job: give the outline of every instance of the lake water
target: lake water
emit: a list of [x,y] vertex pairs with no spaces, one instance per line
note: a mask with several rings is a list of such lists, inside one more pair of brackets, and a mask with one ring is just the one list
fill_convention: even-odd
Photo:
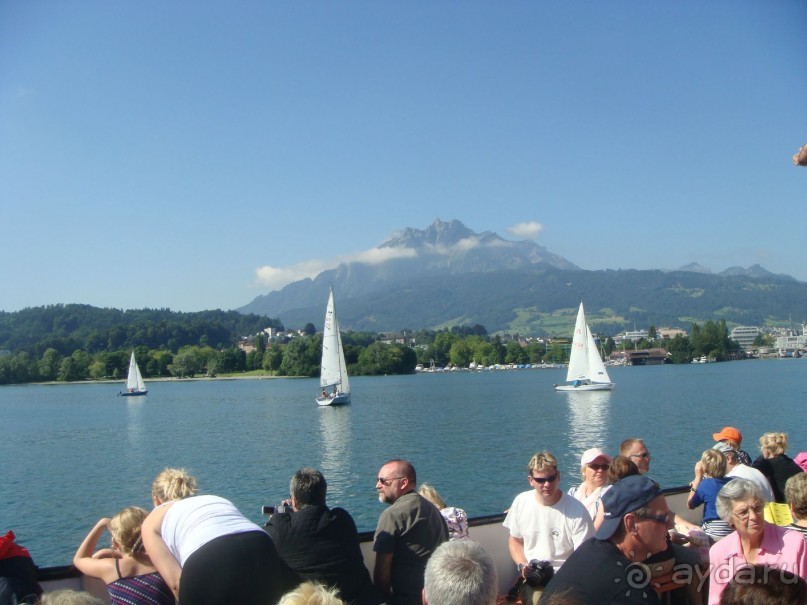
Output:
[[148,398],[116,398],[120,385],[105,384],[12,386],[0,388],[0,532],[12,528],[40,566],[66,564],[95,521],[131,504],[150,508],[150,483],[165,466],[187,467],[199,479],[202,492],[228,497],[253,521],[263,522],[260,507],[287,497],[290,475],[301,466],[319,467],[329,482],[328,504],[349,509],[360,530],[372,530],[383,507],[376,499],[375,478],[383,461],[397,456],[413,461],[420,481],[433,482],[449,504],[463,507],[473,516],[502,512],[518,492],[528,489],[525,466],[533,452],[548,449],[559,459],[564,490],[578,479],[580,453],[590,447],[600,447],[613,454],[624,437],[643,436],[653,456],[651,474],[665,486],[686,484],[703,449],[712,445],[711,434],[726,425],[737,426],[745,436],[744,448],[755,457],[757,437],[767,431],[786,431],[790,436],[790,455],[806,448],[807,359],[612,369],[615,391],[602,393],[555,393],[551,386],[565,378],[565,370],[555,369],[352,378],[353,404],[337,408],[320,408],[313,402],[319,386],[316,379],[287,379],[151,382]]

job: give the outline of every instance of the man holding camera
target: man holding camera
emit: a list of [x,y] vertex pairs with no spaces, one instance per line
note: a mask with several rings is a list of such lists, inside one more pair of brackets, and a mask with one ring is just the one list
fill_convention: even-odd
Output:
[[528,480],[533,489],[520,493],[513,502],[503,524],[510,532],[508,544],[511,557],[516,564],[520,575],[519,588],[523,605],[535,605],[540,597],[543,587],[554,572],[558,570],[572,553],[579,546],[594,533],[592,520],[584,505],[560,489],[560,475],[555,457],[550,452],[539,452],[532,457],[528,465]]
[[326,505],[327,484],[322,474],[317,469],[303,468],[296,472],[291,479],[290,488],[292,512],[277,512],[271,516],[265,527],[274,542],[279,555],[289,567],[308,580],[316,581],[339,589],[340,598],[348,605],[375,605],[383,600],[373,586],[361,552],[356,525],[349,513],[340,508],[329,509]]

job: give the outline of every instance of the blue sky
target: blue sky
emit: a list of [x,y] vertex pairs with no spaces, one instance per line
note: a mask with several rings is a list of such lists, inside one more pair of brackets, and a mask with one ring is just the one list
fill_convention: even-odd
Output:
[[163,3],[42,0],[6,0],[0,4],[0,311],[71,302],[118,308],[232,309],[286,283],[353,258],[373,259],[373,250],[399,228],[425,228],[436,219],[459,219],[475,231],[493,231],[508,239],[529,238],[586,269],[675,268],[696,261],[715,271],[754,264],[807,281],[807,169],[793,167],[791,157],[807,139],[807,72],[804,66],[807,3],[802,1],[628,2],[219,2],[179,0]]

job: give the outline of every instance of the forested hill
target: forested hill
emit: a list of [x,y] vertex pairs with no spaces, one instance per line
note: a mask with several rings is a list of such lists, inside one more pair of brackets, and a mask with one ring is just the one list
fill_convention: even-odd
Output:
[[267,327],[282,328],[280,321],[260,315],[217,310],[186,313],[162,309],[122,310],[73,304],[25,308],[16,312],[0,312],[0,350],[25,351],[38,358],[50,347],[63,355],[69,355],[80,349],[92,354],[97,352],[125,350],[143,346],[153,349],[163,348],[174,351],[185,345],[209,345],[219,349],[233,346],[240,337],[257,333]]

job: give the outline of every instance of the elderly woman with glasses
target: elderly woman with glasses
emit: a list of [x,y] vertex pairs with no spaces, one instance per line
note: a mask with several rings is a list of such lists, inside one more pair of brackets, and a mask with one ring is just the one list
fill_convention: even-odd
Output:
[[584,504],[592,519],[596,519],[602,497],[608,488],[608,473],[612,458],[598,448],[592,448],[585,451],[581,458],[581,471],[582,483],[569,489],[568,494]]
[[726,484],[717,495],[716,509],[718,513],[735,531],[712,546],[710,550],[710,568],[709,605],[717,605],[720,601],[723,590],[738,570],[751,565],[763,565],[792,572],[807,580],[807,543],[799,532],[765,522],[763,514],[765,501],[757,485],[745,479],[737,478]]

